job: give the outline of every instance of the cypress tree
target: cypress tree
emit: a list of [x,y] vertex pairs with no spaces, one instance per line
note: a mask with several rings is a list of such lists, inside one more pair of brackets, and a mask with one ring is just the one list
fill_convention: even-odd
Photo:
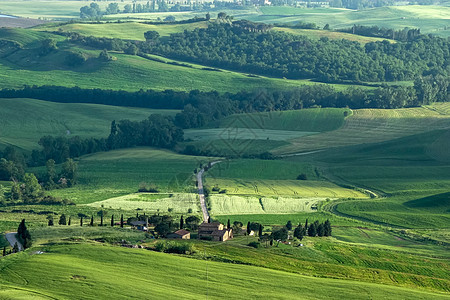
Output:
[[306,219],[304,228],[307,230],[308,228],[308,219]]
[[91,226],[95,225],[94,224],[94,220],[93,216],[91,216],[90,225]]
[[300,224],[295,228],[294,233],[294,237],[298,238],[301,241],[303,239],[304,231],[301,224]]
[[324,234],[326,236],[331,236],[332,230],[330,221],[327,219],[324,224],[325,231]]
[[319,237],[323,237],[325,234],[325,229],[323,224],[321,222],[317,228],[317,234]]
[[211,223],[211,219],[212,218],[208,217],[208,221],[206,222]]
[[308,228],[308,236],[313,237],[315,237],[317,233],[317,232],[316,228],[314,224],[311,224]]
[[6,256],[6,247],[4,247],[3,250],[3,256]]
[[263,226],[260,224],[259,227],[259,231],[258,234],[260,238],[262,235]]
[[250,223],[248,220],[247,229],[247,235],[249,235],[251,231],[250,227]]
[[67,224],[66,217],[63,213],[60,217],[58,224],[61,225],[65,225]]
[[292,230],[292,222],[289,220],[286,225],[285,227],[287,228],[285,229]]
[[120,225],[121,228],[123,228],[124,223],[123,214],[121,214]]
[[71,216],[69,216],[68,225],[69,227],[71,224]]
[[180,221],[180,229],[183,229],[184,227],[184,221],[183,216],[181,216]]
[[230,219],[228,219],[227,222],[227,229],[230,229],[231,228]]
[[101,218],[100,226],[103,226],[103,215],[102,213]]
[[111,218],[111,227],[114,227],[114,215],[112,215]]
[[80,217],[80,225],[82,228],[83,224],[83,217]]
[[54,223],[53,219],[49,219],[48,222],[48,226],[53,226],[54,224]]

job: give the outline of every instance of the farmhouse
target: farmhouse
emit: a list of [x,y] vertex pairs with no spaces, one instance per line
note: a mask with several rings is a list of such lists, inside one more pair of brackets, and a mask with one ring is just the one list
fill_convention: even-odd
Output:
[[182,229],[179,230],[174,232],[167,235],[167,238],[176,239],[190,239],[190,232],[186,230]]
[[148,231],[148,221],[132,221],[130,224],[132,225],[133,229],[135,229],[143,231]]
[[225,229],[223,224],[222,224],[218,222],[214,222],[212,223],[203,223],[199,226],[198,233],[198,237],[201,239],[208,239],[216,241],[225,241],[229,239],[232,239],[233,237],[232,229]]

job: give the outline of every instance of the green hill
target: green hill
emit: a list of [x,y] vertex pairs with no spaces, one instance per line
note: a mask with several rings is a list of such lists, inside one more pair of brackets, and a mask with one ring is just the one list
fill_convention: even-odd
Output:
[[41,137],[46,135],[61,136],[79,136],[84,138],[91,137],[99,138],[108,136],[110,129],[110,125],[113,120],[129,119],[132,120],[141,120],[146,119],[151,113],[167,114],[174,115],[177,111],[119,107],[91,104],[70,104],[56,103],[31,99],[0,99],[0,107],[2,107],[0,114],[0,147],[7,145],[13,145],[24,149],[28,151],[38,148],[38,142]]
[[346,299],[364,299],[368,297],[396,299],[403,298],[428,299],[445,299],[446,295],[383,285],[304,276],[252,266],[203,261],[138,249],[130,249],[100,245],[69,244],[42,247],[43,254],[28,252],[1,259],[0,264],[2,271],[0,275],[0,297],[5,298],[65,299],[84,298],[109,298],[150,297],[156,299],[197,299],[207,296],[212,299],[226,298],[231,299],[270,297],[279,299],[308,298],[332,299],[337,294]]

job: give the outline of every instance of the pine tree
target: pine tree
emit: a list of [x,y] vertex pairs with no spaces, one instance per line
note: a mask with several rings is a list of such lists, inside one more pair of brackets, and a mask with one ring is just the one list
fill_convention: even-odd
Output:
[[183,229],[184,227],[184,221],[183,216],[181,216],[180,221],[180,229]]
[[111,218],[111,227],[114,227],[114,215],[112,215]]
[[124,224],[123,213],[121,216],[120,223],[120,227],[123,228]]

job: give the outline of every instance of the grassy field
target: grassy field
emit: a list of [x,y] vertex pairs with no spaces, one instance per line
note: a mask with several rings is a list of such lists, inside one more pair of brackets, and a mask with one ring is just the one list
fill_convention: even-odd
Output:
[[165,150],[157,150],[149,148],[133,148],[99,153],[82,157],[79,161],[78,171],[79,175],[79,184],[72,188],[56,190],[49,192],[53,195],[63,198],[68,198],[79,204],[86,204],[126,195],[137,192],[138,188],[141,183],[153,184],[162,192],[189,192],[195,187],[192,174],[194,169],[198,167],[200,163],[208,161],[206,157],[197,157],[181,155]]
[[434,6],[410,5],[406,6],[400,6],[382,7],[369,9],[359,10],[317,9],[299,9],[286,7],[282,8],[276,7],[262,7],[259,12],[247,14],[239,17],[244,18],[254,21],[274,23],[286,23],[299,21],[316,23],[320,28],[327,24],[334,28],[348,28],[356,24],[360,25],[385,27],[389,28],[402,29],[405,27],[416,28],[420,28],[422,33],[431,33],[446,37],[450,35],[450,31],[448,28],[449,11],[450,7],[446,6]]
[[174,110],[155,110],[140,108],[131,108],[110,106],[91,104],[70,104],[56,103],[31,99],[0,99],[0,105],[2,109],[0,112],[0,146],[13,145],[28,151],[38,148],[38,142],[40,138],[46,135],[59,136],[79,136],[83,138],[91,137],[100,138],[105,138],[109,135],[110,127],[112,121],[126,119],[138,121],[146,119],[151,114],[155,113],[173,115],[178,112]]
[[344,39],[354,41],[364,44],[371,42],[375,42],[384,40],[386,39],[381,38],[361,36],[353,34],[333,31],[325,30],[298,29],[294,28],[279,27],[275,27],[274,30],[290,33],[295,35],[299,35],[306,36],[312,39],[319,39],[325,37],[331,39],[339,39],[337,40]]
[[[25,85],[44,85],[50,82],[54,85],[87,88],[96,88],[100,86],[105,89],[134,91],[142,89],[189,91],[196,89],[204,91],[216,90],[220,92],[236,92],[242,90],[250,91],[262,88],[269,89],[275,89],[294,88],[303,84],[316,84],[307,80],[291,80],[271,78],[221,70],[212,71],[200,65],[190,64],[180,65],[180,62],[159,57],[155,57],[158,61],[146,59],[140,57],[118,53],[112,53],[118,60],[107,62],[102,62],[96,59],[100,51],[81,49],[64,41],[63,37],[43,32],[23,29],[0,29],[0,36],[5,39],[20,42],[24,49],[0,57],[0,88],[19,88]],[[69,50],[77,50],[85,53],[90,58],[82,66],[72,67],[67,66],[64,61]],[[40,40],[49,37],[54,38],[58,43],[59,50],[42,57],[38,55]],[[345,85],[334,85],[339,89],[347,88]],[[128,74],[133,74],[132,78]]]
[[201,209],[199,205],[199,201],[196,194],[179,193],[171,194],[156,194],[158,199],[156,199],[149,194],[143,193],[145,194],[133,194],[109,199],[88,204],[88,206],[98,208],[103,207],[113,209],[126,210],[131,211],[142,210],[148,213],[167,213],[170,208],[173,213],[186,213],[190,210],[194,213],[200,213]]
[[303,137],[296,140],[291,140],[289,145],[281,147],[273,151],[276,154],[282,154],[309,151],[333,147],[345,146],[380,142],[437,129],[445,129],[450,127],[450,116],[446,114],[449,104],[447,103],[429,107],[409,108],[391,110],[371,109],[365,109],[355,110],[352,116],[346,119],[342,127],[334,131],[327,132],[320,134]]
[[200,22],[185,24],[166,24],[158,25],[146,24],[135,22],[129,22],[127,23],[112,23],[90,24],[77,23],[71,24],[67,24],[60,26],[57,24],[43,25],[36,28],[36,30],[43,31],[52,31],[77,32],[84,35],[101,37],[116,38],[128,40],[136,40],[145,41],[144,34],[146,31],[153,30],[158,32],[162,36],[168,36],[173,33],[183,32],[185,30],[192,30],[196,28],[207,28],[207,22]]
[[[445,295],[384,285],[332,279],[308,277],[259,267],[203,261],[137,249],[130,249],[98,245],[69,244],[39,247],[45,254],[22,253],[5,258],[0,261],[2,272],[0,276],[1,297],[20,297],[40,299],[56,298],[63,299],[73,298],[76,293],[80,298],[89,297],[142,297],[142,295],[150,295],[154,298],[174,299],[181,297],[185,299],[197,299],[206,295],[213,299],[221,298],[225,293],[230,300],[240,298],[244,295],[251,298],[258,297],[274,297],[282,299],[296,298],[300,294],[305,298],[332,298],[337,293],[348,299],[362,299],[369,295],[376,298],[388,295],[393,299],[414,297],[416,299],[433,299],[445,298]],[[151,272],[152,276],[141,276],[142,269]],[[37,268],[40,272],[27,272]],[[204,272],[207,264],[208,275]],[[254,282],[259,282],[256,289]],[[127,274],[121,277],[116,274]]]

